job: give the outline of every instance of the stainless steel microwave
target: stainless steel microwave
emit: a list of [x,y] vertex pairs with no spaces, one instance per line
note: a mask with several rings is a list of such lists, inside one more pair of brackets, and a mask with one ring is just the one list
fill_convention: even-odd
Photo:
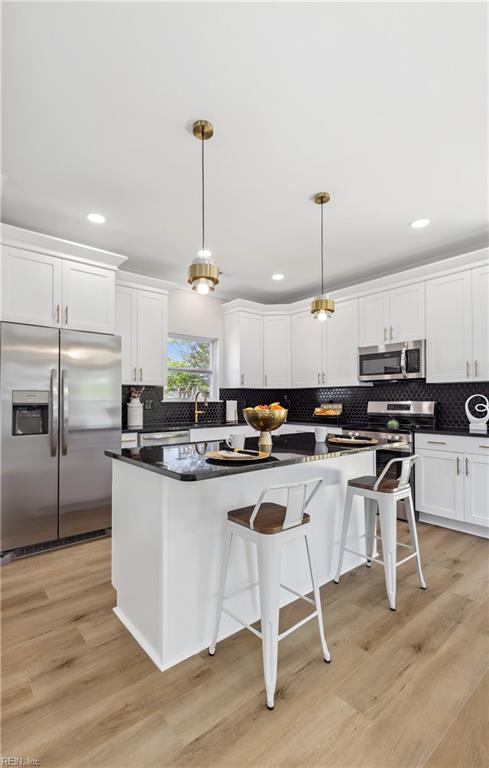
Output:
[[391,380],[425,378],[425,340],[419,340],[406,342],[388,344],[377,346],[363,347],[359,348],[358,365],[358,377],[360,381]]

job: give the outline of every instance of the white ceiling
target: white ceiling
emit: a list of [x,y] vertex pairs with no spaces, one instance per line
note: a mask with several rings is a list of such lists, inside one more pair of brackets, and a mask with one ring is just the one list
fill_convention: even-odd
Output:
[[[215,124],[215,136],[207,145],[207,242],[223,272],[219,295],[281,301],[317,292],[319,276],[319,209],[310,199],[314,192],[328,190],[333,200],[324,210],[327,286],[336,287],[487,244],[487,6],[483,3],[274,4],[38,3],[3,3],[3,173],[9,177],[4,189],[3,221],[128,255],[127,268],[179,282],[200,245],[200,147],[189,131],[194,119],[207,118]],[[86,212],[103,212],[108,220],[102,227],[86,222]],[[407,224],[418,217],[431,217],[431,227],[414,231]],[[286,274],[279,284],[270,279],[276,270]]]

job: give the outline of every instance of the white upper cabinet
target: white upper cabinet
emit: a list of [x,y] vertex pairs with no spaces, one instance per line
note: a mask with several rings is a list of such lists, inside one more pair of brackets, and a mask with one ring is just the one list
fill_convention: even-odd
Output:
[[322,327],[327,323],[322,323],[313,318],[309,310],[292,315],[292,387],[319,387],[323,382],[323,336]]
[[167,297],[166,293],[120,285],[115,286],[115,321],[116,333],[121,336],[122,368],[122,383],[132,385],[148,385],[165,386],[167,376]]
[[116,285],[115,292],[115,333],[121,337],[121,368],[122,384],[134,384],[138,382],[137,359],[137,316],[138,296],[137,292],[133,289],[122,286]]
[[473,375],[472,346],[472,280],[471,269],[427,281],[426,287],[426,323],[427,327],[426,342],[426,378],[428,382],[447,382],[471,380]]
[[78,262],[63,260],[62,265],[62,291],[63,297],[62,318],[62,325],[74,330],[83,330],[104,333],[114,333],[114,297],[115,277],[113,271]]
[[303,388],[361,386],[358,380],[358,348],[404,343],[409,341],[426,340],[426,378],[432,382],[451,382],[462,381],[481,382],[489,380],[489,269],[486,249],[473,254],[468,254],[449,260],[450,266],[434,265],[389,278],[390,289],[367,294],[378,282],[367,283],[357,290],[364,294],[356,297],[350,289],[342,290],[336,299],[335,313],[323,324],[313,318],[305,301],[287,305],[264,306],[247,300],[236,300],[225,306],[225,386],[279,389],[283,387]]
[[359,346],[376,346],[388,342],[388,297],[386,293],[379,293],[366,296],[359,299]]
[[62,262],[56,257],[5,246],[2,249],[2,319],[6,321],[60,327],[62,298]]
[[141,291],[138,298],[138,316],[137,348],[138,360],[137,364],[140,382],[147,385],[166,385],[167,355],[167,295],[145,291]]
[[290,314],[263,316],[264,358],[264,386],[271,388],[291,387],[291,319]]
[[232,388],[242,387],[247,388],[263,388],[264,384],[263,367],[263,316],[252,312],[239,310],[226,313],[225,318],[225,386]]
[[399,342],[424,339],[426,334],[425,309],[425,283],[418,283],[394,289],[388,292],[389,310],[388,336],[390,342]]
[[5,246],[2,250],[2,319],[7,321],[106,333],[114,333],[114,270],[46,254]]
[[420,339],[424,339],[426,334],[425,313],[425,283],[416,283],[387,291],[366,296],[359,298],[359,346],[372,346]]
[[489,381],[489,266],[478,268],[472,270],[472,304],[473,326],[473,378],[477,381]]
[[358,384],[358,299],[352,299],[336,303],[334,315],[324,323],[325,347],[325,378],[327,386],[352,386]]

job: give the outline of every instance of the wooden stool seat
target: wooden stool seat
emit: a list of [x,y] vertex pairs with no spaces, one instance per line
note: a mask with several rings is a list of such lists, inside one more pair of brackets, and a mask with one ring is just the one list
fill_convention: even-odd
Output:
[[[262,534],[274,534],[282,531],[287,510],[286,506],[270,502],[262,502],[259,508],[254,523],[254,530]],[[250,529],[250,519],[254,509],[254,505],[229,511],[227,517],[229,521],[241,525]],[[302,519],[297,525],[303,525],[310,522],[310,516],[305,512]]]
[[[362,488],[368,490],[373,490],[375,484],[378,478],[375,476],[363,476],[361,477],[355,478],[348,481],[348,485],[359,488]],[[387,493],[392,493],[400,489],[399,483],[399,479],[395,478],[386,478],[381,481],[376,491]]]

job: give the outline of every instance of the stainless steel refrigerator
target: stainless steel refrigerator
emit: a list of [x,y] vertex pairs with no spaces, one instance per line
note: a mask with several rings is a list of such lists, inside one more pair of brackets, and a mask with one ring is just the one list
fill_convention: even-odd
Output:
[[0,550],[3,554],[9,550],[107,528],[111,526],[111,460],[103,454],[106,448],[120,447],[121,385],[120,338],[115,336],[2,322],[0,328],[1,432],[0,466],[1,532]]

